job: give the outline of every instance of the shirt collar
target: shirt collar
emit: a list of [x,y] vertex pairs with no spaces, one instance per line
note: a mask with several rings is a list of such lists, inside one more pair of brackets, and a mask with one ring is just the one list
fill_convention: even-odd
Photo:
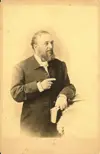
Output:
[[40,66],[47,67],[48,66],[48,62],[47,61],[43,62],[41,61],[40,57],[35,54],[34,55],[35,59],[36,59]]

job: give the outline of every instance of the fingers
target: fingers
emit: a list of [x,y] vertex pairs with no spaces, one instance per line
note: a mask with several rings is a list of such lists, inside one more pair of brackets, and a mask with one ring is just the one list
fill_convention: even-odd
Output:
[[64,127],[62,127],[59,129],[59,133],[62,135],[64,135]]
[[63,105],[59,107],[61,108],[59,109],[64,110],[65,108],[65,106]]
[[47,78],[49,79],[45,79],[48,81],[56,81],[56,78]]
[[55,106],[60,109],[63,110],[67,107],[67,104],[65,103],[58,103],[60,104],[56,104]]
[[67,107],[67,103],[64,103],[62,106],[61,110],[63,110]]
[[68,106],[64,104],[65,105],[61,105],[60,108],[62,110],[63,110]]
[[59,110],[60,109],[60,105],[59,104],[55,104],[55,108],[56,106]]
[[50,78],[43,80],[41,83],[41,84],[44,90],[49,89],[50,89],[53,83],[53,81],[57,80],[54,78]]
[[48,81],[47,80],[48,85],[52,85],[53,83],[54,82]]
[[52,88],[51,87],[51,85],[48,85],[48,89]]
[[50,89],[53,83],[52,81],[55,81],[57,79],[53,78],[48,78],[50,79],[46,79],[48,87],[48,89]]

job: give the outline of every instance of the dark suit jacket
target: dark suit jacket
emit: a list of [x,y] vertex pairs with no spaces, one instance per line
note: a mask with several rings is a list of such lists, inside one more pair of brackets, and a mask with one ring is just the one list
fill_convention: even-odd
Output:
[[[14,71],[13,77],[12,78],[13,80],[12,81],[11,94],[14,100],[18,102],[23,102],[23,105],[21,117],[21,127],[31,132],[39,133],[48,131],[49,128],[50,130],[50,108],[52,108],[55,104],[56,99],[59,94],[65,94],[69,100],[73,99],[75,96],[76,90],[74,86],[74,85],[71,84],[69,78],[67,71],[66,64],[63,62],[57,59],[55,59],[49,62],[49,66],[48,68],[49,72],[49,76],[48,74],[43,67],[41,67],[35,59],[34,56],[32,56],[16,65]],[[51,77],[56,78],[56,80],[52,86],[51,89],[43,91],[44,92],[39,92],[37,85],[37,82]]]

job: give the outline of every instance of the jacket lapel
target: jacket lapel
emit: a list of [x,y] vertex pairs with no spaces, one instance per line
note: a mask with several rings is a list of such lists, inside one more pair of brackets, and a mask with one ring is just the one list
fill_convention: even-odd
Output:
[[[41,67],[37,61],[34,56],[32,56],[32,61],[33,61],[33,68],[34,70],[42,70],[42,73],[45,73],[46,74],[46,77],[55,78],[56,77],[56,72],[55,72],[56,70],[55,70],[55,67],[53,61],[51,61],[48,63],[48,72],[49,72],[49,75],[47,75],[46,71],[44,70],[44,68]],[[44,71],[43,71],[44,70]]]
[[32,57],[33,65],[33,69],[36,69],[40,67],[39,63],[37,61],[33,55]]
[[50,78],[55,78],[56,76],[55,68],[52,61],[50,62],[49,63],[48,70]]

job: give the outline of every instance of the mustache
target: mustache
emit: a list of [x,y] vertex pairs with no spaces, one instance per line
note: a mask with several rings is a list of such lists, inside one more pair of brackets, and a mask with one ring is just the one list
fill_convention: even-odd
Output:
[[47,49],[47,53],[54,54],[54,53],[53,49],[49,49],[48,51]]
[[53,51],[52,53],[48,54],[48,60],[50,61],[54,59],[55,59],[55,55]]
[[46,61],[50,61],[54,59],[55,59],[55,55],[53,51],[54,50],[48,50],[48,52],[47,53],[42,55],[42,58],[46,60]]
[[47,49],[47,51],[53,51],[53,49]]

